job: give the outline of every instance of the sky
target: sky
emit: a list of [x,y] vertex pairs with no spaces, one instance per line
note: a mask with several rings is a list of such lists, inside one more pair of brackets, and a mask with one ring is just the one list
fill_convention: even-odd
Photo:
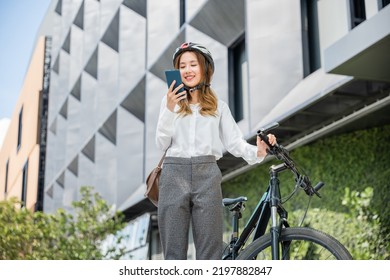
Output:
[[0,0],[0,147],[9,124],[9,120],[12,116],[29,64],[32,53],[35,47],[35,39],[41,23],[49,7],[51,0]]

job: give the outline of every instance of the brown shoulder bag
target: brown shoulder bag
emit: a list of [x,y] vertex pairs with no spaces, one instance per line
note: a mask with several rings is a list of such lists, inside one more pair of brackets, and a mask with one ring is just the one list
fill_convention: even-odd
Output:
[[145,193],[145,197],[147,197],[156,207],[158,206],[159,188],[159,181],[161,173],[162,168],[162,164],[164,160],[166,155],[166,150],[165,152],[157,166],[151,172],[148,176],[146,180],[146,184],[147,188]]

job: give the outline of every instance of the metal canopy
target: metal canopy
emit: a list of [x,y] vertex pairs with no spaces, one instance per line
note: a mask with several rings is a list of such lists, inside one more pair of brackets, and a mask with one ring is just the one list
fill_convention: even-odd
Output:
[[326,72],[331,73],[352,76],[359,79],[382,81],[390,82],[390,4],[374,16],[360,24],[345,36],[329,47],[324,52],[324,67]]

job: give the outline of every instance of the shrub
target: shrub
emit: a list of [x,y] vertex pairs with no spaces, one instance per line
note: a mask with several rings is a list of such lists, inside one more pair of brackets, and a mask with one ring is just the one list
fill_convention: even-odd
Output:
[[55,214],[48,214],[40,212],[31,212],[25,208],[20,208],[20,202],[14,198],[7,201],[0,201],[0,251],[0,260],[53,260],[70,259],[74,260],[89,259],[104,259],[105,257],[101,249],[101,245],[108,236],[115,233],[124,227],[123,215],[119,212],[114,212],[110,206],[97,193],[91,194],[92,187],[81,187],[81,200],[73,203],[74,210],[72,214],[60,209]]

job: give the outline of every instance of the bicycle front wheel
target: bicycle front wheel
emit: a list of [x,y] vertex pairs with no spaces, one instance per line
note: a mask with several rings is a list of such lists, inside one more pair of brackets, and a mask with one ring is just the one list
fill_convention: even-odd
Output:
[[[280,237],[280,258],[284,260],[349,260],[353,258],[348,251],[339,241],[327,234],[310,228],[298,227],[300,228],[286,228],[282,229]],[[270,233],[268,233],[253,242],[238,255],[237,259],[244,260],[272,260],[271,237]]]

